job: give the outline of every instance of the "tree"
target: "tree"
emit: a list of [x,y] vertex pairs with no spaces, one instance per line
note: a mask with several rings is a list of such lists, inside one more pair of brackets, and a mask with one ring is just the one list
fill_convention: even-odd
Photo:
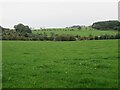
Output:
[[97,22],[93,23],[92,28],[100,30],[112,30],[110,29],[115,30],[120,30],[120,22],[116,20],[112,20],[114,21],[105,21]]
[[78,27],[79,30],[81,30],[81,27]]
[[26,26],[22,24],[17,24],[19,25],[15,25],[14,27],[16,31],[16,32],[25,33],[32,33],[31,28],[30,30],[29,26]]

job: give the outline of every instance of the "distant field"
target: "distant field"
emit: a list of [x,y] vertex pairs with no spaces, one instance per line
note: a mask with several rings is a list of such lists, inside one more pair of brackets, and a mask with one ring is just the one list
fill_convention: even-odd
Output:
[[94,40],[90,41],[75,41],[67,42],[41,41],[3,41],[3,50],[2,54],[3,58],[3,88],[102,88],[113,88],[117,87],[118,83],[118,40]]
[[47,33],[48,36],[52,35],[50,34],[52,33],[60,35],[64,34],[75,35],[85,36],[89,36],[90,34],[94,36],[98,36],[107,34],[108,35],[114,35],[118,33],[117,31],[113,30],[102,30],[88,29],[80,29],[82,30],[76,29],[46,29],[46,31],[43,30],[43,31],[39,29],[31,31],[36,34],[38,34],[43,33],[41,34]]

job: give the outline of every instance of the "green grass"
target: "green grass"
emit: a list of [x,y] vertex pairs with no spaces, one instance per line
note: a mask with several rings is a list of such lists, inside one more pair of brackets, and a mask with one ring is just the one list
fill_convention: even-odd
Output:
[[3,41],[3,88],[113,88],[117,87],[118,81],[118,40],[99,40],[97,41],[94,40],[90,41],[79,41],[63,42],[43,41]]
[[2,89],[2,41],[0,41],[0,89]]
[[[113,30],[105,30],[107,31],[103,30],[98,30],[90,29],[92,30],[86,29],[77,30],[79,29],[72,29],[75,31],[70,31],[70,29],[57,29],[53,30],[55,29],[51,30],[53,29],[48,29],[48,31],[44,31],[37,29],[39,30],[35,30],[31,31],[35,34],[46,33],[47,33],[48,36],[50,36],[52,32],[53,33],[60,35],[64,34],[75,35],[85,36],[89,36],[90,34],[94,36],[98,36],[107,34],[108,35],[114,35],[118,33],[117,31]],[[65,32],[65,30],[66,30],[66,31]]]

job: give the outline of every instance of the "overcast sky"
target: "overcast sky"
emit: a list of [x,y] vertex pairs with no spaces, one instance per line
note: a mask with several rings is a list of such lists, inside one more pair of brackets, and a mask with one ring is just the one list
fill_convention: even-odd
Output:
[[118,3],[116,2],[3,2],[0,14],[1,16],[2,22],[0,22],[0,25],[4,27],[12,28],[15,24],[22,23],[31,27],[37,28],[44,27],[65,27],[73,25],[90,25],[94,22],[98,21],[111,20],[117,20],[118,18]]

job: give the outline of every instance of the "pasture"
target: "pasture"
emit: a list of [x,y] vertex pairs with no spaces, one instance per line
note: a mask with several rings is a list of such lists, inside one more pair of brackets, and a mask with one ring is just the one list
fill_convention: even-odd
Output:
[[2,87],[2,41],[0,41],[0,90]]
[[45,33],[49,36],[54,33],[54,34],[63,35],[63,34],[68,35],[66,34],[73,35],[78,35],[82,36],[82,37],[91,35],[96,36],[107,35],[105,34],[110,35],[114,35],[118,33],[118,31],[112,30],[99,30],[88,28],[89,29],[84,29],[84,28],[79,30],[79,29],[74,28],[72,29],[68,28],[70,29],[66,28],[59,28],[61,29],[57,28],[59,29],[55,28],[53,29],[47,29],[43,30],[39,29],[32,30],[33,33],[36,34],[44,34]]
[[3,61],[3,78],[2,85],[3,83],[3,88],[116,88],[118,84],[118,40],[94,40],[90,41],[73,41],[69,42],[61,41],[63,42],[45,41],[4,41],[2,42],[3,50],[2,55]]

